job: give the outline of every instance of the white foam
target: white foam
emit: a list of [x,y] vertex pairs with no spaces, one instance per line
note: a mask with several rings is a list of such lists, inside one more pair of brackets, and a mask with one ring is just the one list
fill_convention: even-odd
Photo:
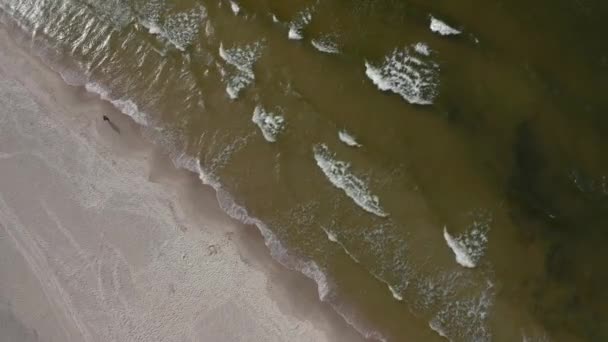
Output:
[[444,22],[432,16],[430,17],[431,21],[430,26],[431,31],[445,36],[450,35],[458,35],[462,33],[461,31],[449,26]]
[[230,3],[231,9],[234,14],[234,15],[238,15],[240,12],[240,7],[238,3],[234,1],[230,1]]
[[312,18],[312,8],[308,8],[300,12],[299,12],[295,19],[289,24],[288,38],[292,40],[300,40],[304,38],[302,32],[305,27],[311,22]]
[[303,36],[300,29],[296,27],[293,26],[289,28],[288,34],[288,38],[291,40],[299,40],[303,39]]
[[165,12],[166,8],[165,4],[163,0],[151,0],[147,1],[138,3],[135,7],[139,17],[139,21],[143,26],[148,28],[153,27],[158,27],[161,21],[161,15]]
[[255,76],[253,69],[254,63],[260,58],[263,47],[262,42],[254,42],[256,43],[247,44],[226,49],[220,42],[219,53],[220,57],[237,70],[230,74],[227,83],[226,91],[231,99],[236,99],[242,90],[254,82]]
[[[164,150],[169,152],[173,163],[178,168],[183,168],[198,174],[201,182],[212,187],[216,192],[220,206],[228,215],[246,224],[254,225],[261,231],[265,241],[275,259],[289,269],[299,271],[316,282],[320,301],[328,301],[332,288],[331,283],[321,268],[313,261],[308,261],[292,258],[274,235],[259,219],[249,216],[246,209],[238,205],[228,193],[222,188],[221,184],[213,174],[203,171],[199,158],[194,158],[176,150],[176,137],[172,136],[172,132],[161,127],[155,127],[145,133],[153,134],[154,142],[160,144]],[[362,335],[368,338],[386,342],[385,338],[378,331],[363,329],[356,316],[345,313],[342,307],[329,301],[334,310],[350,325]],[[109,93],[95,83],[86,84],[87,90],[98,94],[105,99],[109,99]]]
[[250,74],[238,74],[232,76],[228,81],[228,83],[226,87],[226,91],[230,99],[234,100],[238,98],[241,91],[254,82],[254,77],[250,77]]
[[336,187],[343,190],[355,203],[363,209],[380,217],[386,217],[389,215],[381,208],[378,197],[372,194],[364,182],[353,174],[350,169],[350,164],[339,160],[335,160],[333,155],[328,149],[326,145],[322,144],[314,147],[314,157],[319,167],[331,183]]
[[430,321],[428,324],[431,329],[432,330],[434,331],[440,336],[451,341],[451,340],[447,335],[445,331],[440,327],[438,323],[434,321]]
[[326,234],[329,240],[339,245],[348,256],[355,262],[359,264],[360,263],[359,259],[350,252],[343,243],[339,241],[337,235],[333,232],[323,226],[321,227]]
[[330,54],[338,54],[340,51],[338,45],[331,37],[327,36],[326,36],[324,37],[323,37],[311,40],[311,43],[318,51]]
[[355,137],[350,134],[345,130],[342,130],[338,132],[339,139],[344,143],[349,146],[354,147],[358,147],[363,146],[357,142]]
[[449,245],[448,237],[450,237],[452,242],[450,246],[454,251],[455,254],[457,249],[462,261],[466,261],[470,265],[477,266],[485,253],[487,247],[488,235],[493,219],[491,213],[481,209],[476,209],[467,214],[471,217],[471,223],[467,226],[466,230],[457,237],[453,237],[447,233],[446,229],[444,227],[444,236]]
[[213,25],[209,19],[206,23],[205,28],[205,35],[209,38],[213,38],[215,34],[215,29]]
[[99,95],[101,99],[109,102],[116,108],[123,113],[131,117],[134,121],[143,126],[148,126],[148,120],[146,114],[140,111],[137,106],[132,100],[128,99],[112,99],[109,94],[110,93],[100,85],[96,83],[87,83],[84,88],[89,92],[94,93]]
[[250,216],[246,208],[236,203],[234,199],[222,186],[218,179],[211,173],[204,170],[198,158],[193,158],[181,153],[176,155],[172,158],[174,165],[197,173],[202,183],[211,186],[216,192],[216,198],[221,209],[232,218],[248,225],[253,225],[257,227],[264,239],[266,245],[270,252],[272,257],[285,267],[289,269],[298,271],[314,281],[317,285],[318,296],[321,301],[326,301],[331,293],[332,287],[327,277],[320,267],[312,260],[305,261],[297,258],[291,257],[288,251],[276,236],[262,221],[255,217]]
[[547,333],[541,332],[542,333],[537,332],[532,336],[528,336],[522,329],[522,342],[551,342],[550,338],[545,334]]
[[439,81],[438,73],[439,69],[438,65],[425,59],[427,56],[418,52],[414,47],[413,52],[408,48],[400,49],[396,49],[386,56],[382,64],[378,65],[374,65],[365,61],[366,70],[366,74],[379,89],[383,91],[391,91],[402,96],[408,102],[414,104],[427,105],[432,104],[437,92]]
[[392,295],[395,299],[399,301],[403,301],[403,299],[402,295],[398,292],[397,292],[393,286],[389,285],[388,287]]
[[331,242],[338,243],[338,240],[336,235],[332,232],[322,227],[322,228],[325,232],[328,238]]
[[157,22],[153,21],[149,21],[148,19],[143,19],[143,18],[139,20],[139,24],[148,30],[148,31],[151,35],[155,35],[162,36],[163,32],[162,28],[161,28]]
[[160,20],[161,13],[165,10],[164,5],[160,2],[156,1],[146,5],[141,11],[143,16],[139,19],[139,23],[144,27],[148,29],[149,33],[169,42],[176,48],[181,51],[185,51],[195,40],[199,32],[201,25],[207,17],[207,12],[206,8],[202,6],[168,16],[162,24]]
[[275,114],[274,113],[265,111],[262,106],[259,105],[255,107],[254,112],[252,117],[252,121],[259,127],[265,139],[269,142],[276,142],[277,136],[284,130],[285,126],[285,121],[283,116]]
[[452,250],[454,252],[457,263],[464,267],[471,268],[477,267],[475,263],[471,257],[467,252],[466,246],[465,246],[459,241],[453,237],[449,234],[445,226],[443,234],[446,241],[448,245]]
[[431,51],[427,44],[425,43],[420,42],[416,44],[415,43],[414,49],[416,52],[422,55],[426,56],[430,56],[431,52]]
[[251,72],[254,64],[261,54],[261,46],[259,42],[251,44],[246,44],[242,46],[236,46],[228,49],[224,48],[223,43],[220,43],[219,52],[220,57],[226,61],[229,64],[244,72]]
[[[238,220],[242,223],[256,226],[259,230],[264,238],[265,243],[271,254],[271,256],[286,268],[298,271],[314,281],[317,285],[317,289],[320,301],[329,302],[333,309],[351,326],[359,333],[368,339],[385,342],[388,340],[380,333],[372,329],[367,329],[363,328],[366,324],[355,319],[355,317],[344,312],[343,307],[337,306],[329,300],[332,293],[332,285],[323,270],[313,261],[306,261],[291,257],[288,251],[270,229],[262,222],[258,219],[249,215],[246,209],[235,202],[233,197],[224,190],[217,178],[208,172],[204,171],[198,158],[192,158],[182,153],[173,156],[172,161],[177,168],[181,167],[194,172],[198,174],[200,179],[203,183],[212,187],[216,192],[217,199],[221,209],[234,219]],[[355,262],[360,263],[338,240],[336,235],[323,228],[329,236],[335,237],[335,242],[340,245]]]
[[487,323],[493,302],[494,294],[494,284],[490,281],[486,279],[486,284],[478,284],[482,286],[474,294],[467,294],[462,297],[450,298],[448,302],[445,302],[429,323],[429,326],[440,335],[450,340],[466,341],[487,342],[492,341],[492,335]]

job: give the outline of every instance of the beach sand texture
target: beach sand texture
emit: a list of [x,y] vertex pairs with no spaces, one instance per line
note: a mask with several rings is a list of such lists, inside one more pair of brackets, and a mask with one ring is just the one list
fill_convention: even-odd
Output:
[[[169,167],[169,161],[139,136],[137,125],[105,103],[77,88],[64,85],[58,76],[16,46],[4,31],[0,31],[0,331],[0,335],[12,341],[292,341],[358,340],[357,335],[317,299],[315,284],[299,274],[285,270],[270,258],[257,232],[230,219],[219,209],[213,192],[202,185],[194,175]],[[108,115],[115,127],[102,120],[102,115]],[[286,291],[291,291],[293,299],[287,299]]]

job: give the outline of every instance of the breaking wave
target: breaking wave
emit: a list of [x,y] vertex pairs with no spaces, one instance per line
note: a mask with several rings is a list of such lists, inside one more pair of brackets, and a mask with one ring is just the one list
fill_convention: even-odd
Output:
[[366,70],[366,74],[379,89],[383,91],[390,91],[400,95],[408,102],[414,104],[427,105],[432,104],[438,92],[437,90],[439,83],[439,66],[435,63],[427,59],[429,50],[417,45],[412,48],[395,49],[390,54],[386,56],[381,64],[373,64],[369,62],[365,62]]
[[256,106],[252,117],[252,121],[259,127],[265,139],[269,142],[276,142],[277,136],[284,130],[285,126],[285,121],[283,116],[270,112],[265,111],[261,105]]
[[378,196],[372,194],[365,183],[359,178],[352,173],[350,164],[342,161],[336,160],[326,145],[321,144],[314,147],[314,157],[319,167],[331,183],[336,187],[344,191],[346,195],[352,199],[358,206],[367,211],[380,217],[388,217],[389,215],[382,209]]
[[220,57],[232,67],[232,70],[226,73],[227,80],[226,91],[231,99],[237,99],[241,91],[254,82],[255,76],[253,69],[254,64],[261,56],[263,48],[263,44],[260,42],[254,42],[256,43],[247,44],[226,49],[222,44],[220,44],[219,53]]
[[430,30],[440,35],[446,36],[451,35],[458,35],[462,33],[461,31],[454,28],[448,25],[444,22],[432,16],[430,18]]

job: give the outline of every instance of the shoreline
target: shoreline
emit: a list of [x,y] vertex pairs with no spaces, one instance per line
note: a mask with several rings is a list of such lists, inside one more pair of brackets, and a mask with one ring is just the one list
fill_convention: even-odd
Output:
[[[294,326],[309,325],[300,340],[309,340],[304,335],[323,336],[329,340],[364,340],[325,302],[319,301],[314,282],[296,271],[287,270],[271,257],[258,230],[229,218],[219,207],[212,188],[202,184],[196,175],[184,170],[176,170],[167,156],[140,136],[139,128],[132,119],[123,114],[106,102],[86,92],[83,87],[74,87],[64,83],[59,75],[25,52],[19,44],[9,37],[4,23],[0,27],[0,43],[5,47],[1,56],[3,63],[0,72],[17,80],[33,96],[40,107],[50,112],[49,119],[78,135],[91,146],[97,146],[100,160],[106,158],[105,162],[138,165],[129,169],[147,173],[148,182],[156,187],[175,192],[173,200],[168,199],[170,212],[189,223],[174,232],[182,235],[196,234],[207,229],[197,227],[197,222],[217,227],[206,233],[224,238],[221,243],[234,252],[231,262],[241,263],[253,273],[264,275],[266,282],[267,298],[277,305],[284,318],[290,321],[300,321]],[[120,135],[100,118],[103,113],[120,128]],[[212,243],[206,252],[214,255],[219,251]],[[135,259],[141,259],[142,255],[135,255]],[[7,161],[11,157],[1,157]]]

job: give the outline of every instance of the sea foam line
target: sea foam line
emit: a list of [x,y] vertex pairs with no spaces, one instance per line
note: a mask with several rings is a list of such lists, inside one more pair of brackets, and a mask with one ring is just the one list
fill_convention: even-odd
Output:
[[324,227],[320,227],[323,229],[327,236],[330,241],[335,243],[339,245],[343,250],[352,260],[358,264],[360,264],[360,263],[359,259],[350,252],[343,243],[339,241],[335,233],[331,232],[331,231]]
[[[321,226],[321,229],[327,234],[328,240],[339,245],[346,254],[356,263],[361,265],[365,267],[355,255],[349,251],[345,245],[339,240],[336,234],[325,227]],[[399,291],[387,281],[382,278],[373,272],[366,268],[369,274],[373,276],[377,280],[382,283],[386,285],[391,294],[395,300],[399,301],[403,301],[403,297]]]

